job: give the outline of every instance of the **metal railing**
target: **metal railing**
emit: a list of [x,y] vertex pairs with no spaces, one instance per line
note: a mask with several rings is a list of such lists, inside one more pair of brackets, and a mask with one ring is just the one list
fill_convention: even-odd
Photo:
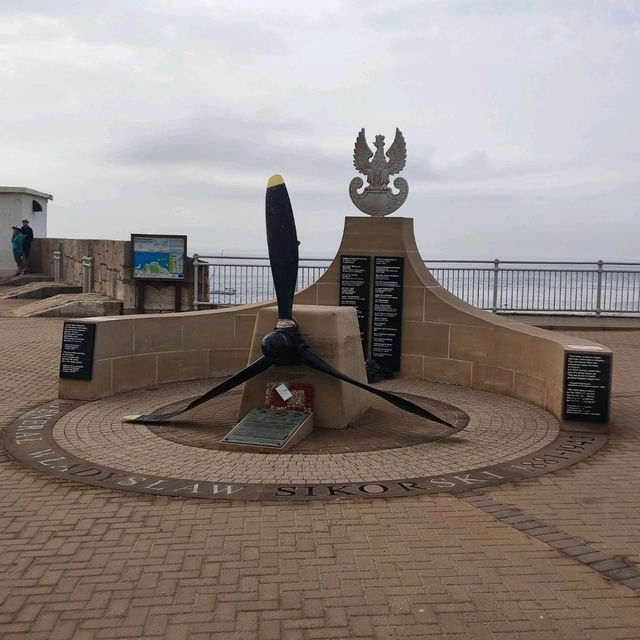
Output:
[[[210,306],[248,304],[276,298],[268,257],[219,257],[194,254],[193,258],[194,274],[194,308]],[[312,284],[322,276],[331,263],[331,259],[315,259],[300,259],[297,284],[298,291]],[[203,279],[201,272],[203,269],[208,271],[208,278]],[[203,291],[203,280],[208,286],[207,291]]]
[[[496,261],[442,260],[424,261],[427,267],[442,286],[461,299],[479,308],[496,312],[516,312],[594,314],[640,314],[640,263],[606,263],[601,260],[596,262]],[[268,257],[232,257],[200,256],[196,254],[194,258],[195,283],[194,308],[213,306],[247,304],[275,298]],[[331,259],[300,259],[297,289],[303,289],[319,279],[331,263]]]

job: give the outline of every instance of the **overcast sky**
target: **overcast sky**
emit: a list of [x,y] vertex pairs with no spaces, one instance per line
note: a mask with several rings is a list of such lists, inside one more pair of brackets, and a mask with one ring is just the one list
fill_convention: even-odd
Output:
[[123,0],[0,0],[0,186],[24,186],[54,194],[49,210],[49,236],[126,239],[131,232],[188,233],[191,252],[265,255],[264,188],[271,173],[283,173],[293,202],[303,257],[330,257],[336,252],[346,215],[361,215],[350,202],[347,183],[357,174],[352,165],[353,144],[360,127],[365,127],[370,144],[379,132],[391,142],[396,126],[403,130],[409,151],[403,175],[409,182],[409,199],[395,215],[413,217],[423,258],[640,260],[640,1],[593,0],[291,1]]

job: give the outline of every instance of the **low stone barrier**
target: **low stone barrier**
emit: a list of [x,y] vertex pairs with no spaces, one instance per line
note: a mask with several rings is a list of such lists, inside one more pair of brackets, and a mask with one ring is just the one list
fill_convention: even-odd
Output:
[[[344,235],[336,258],[325,274],[314,284],[297,294],[295,304],[338,305],[339,299],[340,255],[396,256],[404,258],[401,367],[401,376],[468,386],[511,396],[532,402],[562,419],[567,379],[567,354],[611,358],[611,350],[591,341],[518,323],[514,320],[479,310],[463,302],[441,287],[426,268],[415,244],[412,220],[407,218],[346,218]],[[169,382],[227,375],[246,366],[258,308],[274,303],[266,303],[217,310],[177,314],[96,319],[96,339],[92,381],[60,379],[60,398],[91,400],[124,391]]]

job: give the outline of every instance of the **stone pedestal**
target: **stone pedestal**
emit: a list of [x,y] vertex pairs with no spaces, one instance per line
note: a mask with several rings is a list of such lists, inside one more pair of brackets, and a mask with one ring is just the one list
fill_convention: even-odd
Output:
[[[304,366],[273,366],[244,385],[238,420],[242,419],[251,409],[264,407],[266,384],[277,381],[307,383],[313,385],[313,410],[315,427],[342,429],[365,412],[370,405],[370,394],[353,386],[339,381]],[[293,314],[300,326],[301,333],[311,350],[339,371],[359,381],[366,383],[366,372],[355,308],[349,307],[294,305]],[[249,359],[250,363],[261,356],[260,346],[262,338],[275,327],[277,320],[277,307],[268,307],[258,311]]]

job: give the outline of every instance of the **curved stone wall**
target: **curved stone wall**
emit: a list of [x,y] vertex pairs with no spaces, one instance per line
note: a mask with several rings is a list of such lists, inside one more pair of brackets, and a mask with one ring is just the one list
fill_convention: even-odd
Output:
[[[462,385],[501,393],[533,402],[561,418],[565,354],[576,348],[581,352],[611,353],[609,349],[586,340],[521,324],[513,320],[477,309],[463,302],[441,287],[425,266],[415,243],[412,219],[347,217],[340,249],[329,269],[317,282],[296,295],[295,304],[338,305],[339,296],[340,255],[401,256],[405,258],[403,296],[401,375]],[[174,381],[228,375],[246,365],[258,308],[273,304],[267,302],[226,309],[166,315],[129,316],[91,319],[97,326],[93,376],[92,381],[60,380],[59,397],[73,399],[95,399],[123,391]]]

